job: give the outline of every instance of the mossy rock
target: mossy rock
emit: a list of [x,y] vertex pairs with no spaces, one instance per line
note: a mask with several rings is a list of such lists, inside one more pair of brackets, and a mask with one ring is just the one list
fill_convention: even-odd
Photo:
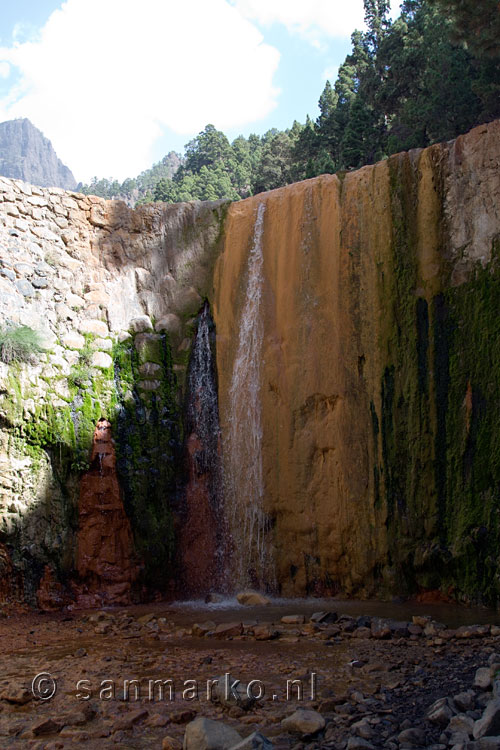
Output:
[[134,345],[138,355],[139,364],[144,364],[148,362],[158,364],[162,364],[163,356],[162,336],[160,334],[146,333],[142,333],[135,336]]

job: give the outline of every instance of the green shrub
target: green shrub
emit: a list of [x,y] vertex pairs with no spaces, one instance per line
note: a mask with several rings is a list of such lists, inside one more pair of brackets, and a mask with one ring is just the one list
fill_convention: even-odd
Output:
[[4,363],[8,364],[14,361],[35,363],[37,360],[37,355],[44,351],[44,348],[41,336],[38,332],[25,325],[18,326],[10,326],[0,329],[0,360]]
[[92,378],[92,373],[91,369],[86,364],[78,363],[72,367],[68,379],[69,384],[77,388],[81,388],[91,382]]

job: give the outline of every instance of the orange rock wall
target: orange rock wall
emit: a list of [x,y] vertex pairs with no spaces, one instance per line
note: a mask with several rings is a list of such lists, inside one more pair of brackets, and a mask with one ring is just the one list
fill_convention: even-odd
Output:
[[[229,393],[257,205],[266,202],[263,239],[264,277],[262,308],[264,327],[260,389],[262,409],[265,510],[269,519],[268,543],[274,552],[278,588],[284,594],[355,592],[363,594],[400,589],[405,565],[418,567],[448,531],[448,520],[441,506],[448,502],[435,477],[436,449],[440,439],[434,378],[435,352],[441,337],[438,315],[439,295],[469,282],[478,266],[490,264],[499,221],[491,196],[499,193],[498,169],[500,122],[477,128],[455,142],[399,155],[340,178],[326,175],[230,205],[224,250],[217,263],[214,280],[214,314],[217,330],[217,358],[222,432],[227,431],[230,418]],[[411,584],[425,589],[426,578],[415,576]]]

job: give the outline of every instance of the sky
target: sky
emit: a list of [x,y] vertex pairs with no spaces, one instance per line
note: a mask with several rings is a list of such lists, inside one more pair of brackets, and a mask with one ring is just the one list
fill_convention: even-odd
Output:
[[[25,0],[1,0],[0,27],[0,122],[25,116],[49,138],[62,161],[73,171],[77,181],[88,182],[94,176],[121,179],[134,177],[172,150],[182,153],[185,145],[210,122],[233,140],[238,134],[263,133],[273,127],[283,129],[318,114],[317,102],[327,78],[334,82],[338,67],[350,50],[350,34],[356,28],[363,28],[363,0],[164,0]],[[396,0],[392,4],[393,19],[399,10]]]

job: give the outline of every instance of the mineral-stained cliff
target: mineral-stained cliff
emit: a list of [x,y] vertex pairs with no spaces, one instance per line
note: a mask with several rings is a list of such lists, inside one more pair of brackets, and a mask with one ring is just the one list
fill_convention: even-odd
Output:
[[[327,175],[236,203],[157,205],[131,210],[122,204],[0,179],[1,317],[10,325],[26,324],[43,332],[48,350],[34,364],[1,365],[0,544],[1,596],[49,603],[48,588],[70,598],[78,583],[78,538],[82,531],[80,484],[88,471],[97,420],[108,419],[116,451],[116,472],[135,547],[127,558],[131,596],[171,592],[186,571],[196,569],[196,539],[217,539],[216,520],[222,511],[231,529],[224,550],[234,558],[227,567],[250,582],[286,593],[414,593],[438,589],[448,594],[495,601],[499,592],[500,424],[499,252],[500,248],[500,122],[493,122],[451,142],[400,155],[344,176]],[[189,422],[189,404],[201,404],[186,374],[205,298],[215,320],[218,399],[225,475],[216,498],[203,444]],[[117,509],[122,531],[110,524],[101,544],[115,550],[127,523]],[[238,484],[250,476],[259,485],[253,495]],[[252,533],[267,567],[252,559]],[[260,506],[245,510],[244,504],[255,496]],[[207,561],[218,557],[203,549]]]
[[260,386],[267,545],[275,550],[276,577],[284,594],[437,590],[471,594],[481,591],[493,600],[499,588],[500,472],[498,423],[500,404],[500,331],[498,319],[500,257],[500,122],[476,129],[452,143],[401,154],[344,176],[324,176],[231,205],[226,226],[226,244],[216,269],[214,315],[218,333],[219,394],[222,432],[227,434],[231,413],[230,393],[246,280],[246,264],[258,205],[265,201],[261,314],[263,322]]
[[48,187],[58,187],[68,190],[73,190],[76,186],[76,181],[70,169],[60,161],[50,141],[27,118],[21,118],[0,123],[0,175],[11,178],[20,179],[33,184]]

